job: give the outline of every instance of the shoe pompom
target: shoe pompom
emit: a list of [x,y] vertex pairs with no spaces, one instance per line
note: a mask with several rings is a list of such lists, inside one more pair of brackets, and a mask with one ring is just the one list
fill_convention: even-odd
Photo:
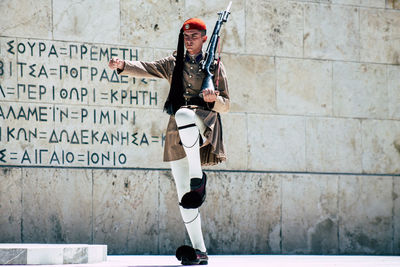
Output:
[[191,191],[187,193],[182,197],[180,205],[184,208],[188,209],[192,209],[197,208],[201,206],[203,202],[203,200],[201,196],[198,192],[194,191]]
[[193,261],[197,259],[197,255],[195,249],[189,246],[185,245],[184,245],[180,247],[176,250],[176,256],[178,260],[182,260],[182,258],[185,258],[186,260]]

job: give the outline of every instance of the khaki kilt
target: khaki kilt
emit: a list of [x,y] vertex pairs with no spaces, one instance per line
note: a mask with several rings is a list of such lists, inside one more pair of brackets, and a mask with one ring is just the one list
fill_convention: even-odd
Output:
[[[221,119],[219,113],[223,113],[229,110],[230,104],[228,88],[226,76],[223,64],[221,63],[218,74],[215,75],[214,85],[218,79],[218,90],[220,94],[215,101],[211,110],[200,107],[194,108],[195,112],[203,121],[206,126],[205,134],[203,133],[207,140],[200,149],[201,161],[202,165],[214,165],[226,160],[226,157],[223,143]],[[118,74],[138,77],[159,78],[165,78],[171,83],[173,71],[176,59],[173,55],[153,62],[135,61],[125,61],[125,66],[123,70],[118,70]],[[185,89],[185,94],[198,96],[202,82],[205,75],[201,70],[199,66],[199,62],[202,58],[201,54],[195,58],[191,58],[187,55],[185,60],[183,74],[183,85]],[[184,149],[180,141],[179,134],[174,116],[171,114],[167,127],[163,161],[173,161],[181,159],[186,156]]]

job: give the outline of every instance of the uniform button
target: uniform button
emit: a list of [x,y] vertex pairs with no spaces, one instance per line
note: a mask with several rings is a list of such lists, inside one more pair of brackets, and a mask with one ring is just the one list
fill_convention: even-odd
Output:
[[190,69],[192,70],[193,68],[191,65]]
[[193,63],[194,65],[195,61],[193,59],[191,63]]
[[191,87],[191,84],[189,82],[188,87]]
[[194,76],[190,75],[188,76],[191,78]]

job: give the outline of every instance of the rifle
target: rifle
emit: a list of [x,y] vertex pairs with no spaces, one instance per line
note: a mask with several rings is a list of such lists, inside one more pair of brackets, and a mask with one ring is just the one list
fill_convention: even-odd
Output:
[[214,68],[214,63],[216,52],[217,46],[220,38],[219,34],[222,24],[228,20],[229,12],[232,2],[231,0],[226,10],[217,13],[219,16],[216,23],[211,37],[206,51],[204,60],[202,61],[201,66],[202,71],[206,73],[205,77],[202,84],[199,96],[203,99],[203,95],[202,91],[207,88],[215,90],[213,82],[213,76],[214,76],[211,72]]

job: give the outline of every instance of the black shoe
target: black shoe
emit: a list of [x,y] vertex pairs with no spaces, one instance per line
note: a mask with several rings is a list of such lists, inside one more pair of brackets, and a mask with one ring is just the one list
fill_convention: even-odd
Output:
[[202,252],[189,246],[183,246],[179,247],[176,252],[176,256],[178,260],[180,260],[182,265],[207,265],[208,263],[208,259],[207,252]]
[[205,200],[206,196],[206,187],[207,177],[205,173],[203,171],[203,176],[200,180],[200,178],[192,178],[190,182],[191,191],[187,193],[183,196],[180,204],[183,208],[190,209],[194,209],[200,207]]

